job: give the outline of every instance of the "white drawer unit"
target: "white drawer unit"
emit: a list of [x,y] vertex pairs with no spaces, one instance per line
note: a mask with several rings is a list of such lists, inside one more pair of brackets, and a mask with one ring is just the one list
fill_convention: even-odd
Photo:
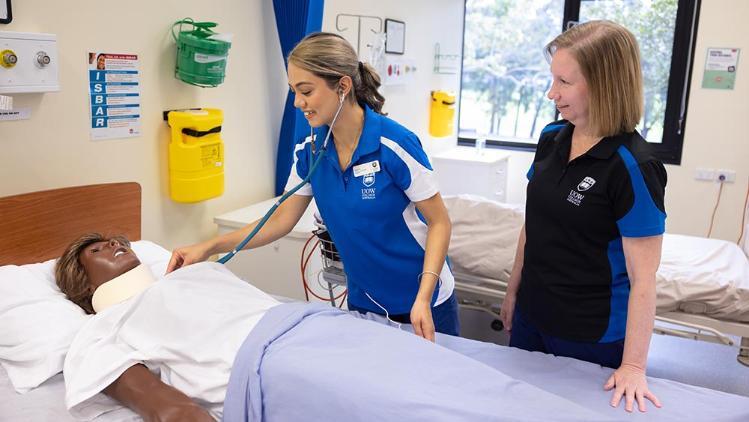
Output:
[[[256,249],[238,252],[226,265],[236,275],[269,294],[300,300],[305,299],[301,277],[300,264],[302,249],[315,228],[314,223],[314,213],[317,209],[313,200],[306,212],[288,235],[270,244]],[[262,217],[279,198],[273,198],[268,200],[215,217],[214,222],[218,227],[219,234],[223,234],[236,230]],[[317,248],[309,261],[306,273],[312,289],[317,293],[325,292],[317,283],[317,274],[322,268],[320,252]],[[315,244],[314,239],[307,248]],[[309,300],[314,301],[311,295]]]
[[507,202],[507,184],[508,154],[499,150],[487,149],[480,151],[471,147],[459,147],[443,152],[432,157],[432,162],[440,187],[440,191],[443,196],[448,195],[468,194],[477,195],[499,202]]

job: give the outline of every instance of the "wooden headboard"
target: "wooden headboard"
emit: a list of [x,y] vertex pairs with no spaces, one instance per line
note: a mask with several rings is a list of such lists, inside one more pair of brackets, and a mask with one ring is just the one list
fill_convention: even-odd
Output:
[[19,265],[37,262],[59,257],[67,245],[79,236],[88,232],[99,232],[103,234],[124,234],[132,241],[141,239],[141,188],[138,183],[130,182],[71,187],[23,194],[0,198],[0,265],[14,264]]

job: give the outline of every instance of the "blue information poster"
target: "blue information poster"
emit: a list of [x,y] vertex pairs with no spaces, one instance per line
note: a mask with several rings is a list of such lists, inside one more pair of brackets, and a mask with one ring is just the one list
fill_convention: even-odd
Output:
[[140,135],[140,92],[138,62],[138,56],[130,54],[118,54],[94,52],[88,52],[90,120],[91,140],[98,140],[133,137]]

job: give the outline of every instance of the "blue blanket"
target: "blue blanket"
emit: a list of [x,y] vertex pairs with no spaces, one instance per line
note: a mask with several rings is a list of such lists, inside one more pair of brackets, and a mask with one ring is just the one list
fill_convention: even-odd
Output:
[[612,418],[509,376],[485,364],[450,349],[433,344],[410,333],[360,318],[325,305],[290,303],[272,308],[249,334],[236,357],[230,379],[224,406],[224,421],[286,421],[321,420],[371,421],[378,420],[401,421],[496,421],[500,420],[559,421],[612,420]]

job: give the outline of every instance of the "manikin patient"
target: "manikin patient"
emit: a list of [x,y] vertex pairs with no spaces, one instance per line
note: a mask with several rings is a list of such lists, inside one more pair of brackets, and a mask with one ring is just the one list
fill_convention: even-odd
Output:
[[[99,299],[98,293],[104,293],[103,288],[109,282],[117,282],[119,277],[126,275],[136,275],[132,280],[138,288],[127,290],[119,299],[123,301],[136,294],[147,286],[153,278],[130,248],[129,240],[121,236],[107,238],[97,233],[91,233],[83,236],[70,244],[57,263],[55,271],[57,284],[70,300],[77,304],[89,314],[96,313],[93,303],[93,298]],[[182,392],[165,383],[142,364],[135,364],[126,369],[120,376],[105,388],[103,392],[136,412],[147,421],[152,420],[157,421],[178,420],[213,421],[209,413]],[[116,303],[116,292],[102,302],[103,309]]]
[[[67,354],[64,367],[67,406],[73,416],[89,420],[124,404],[148,421],[207,421],[224,417],[226,421],[243,420],[451,420],[608,420],[603,415],[510,377],[468,357],[405,332],[319,305],[283,304],[235,276],[219,263],[192,264],[155,280],[148,267],[141,264],[125,238],[88,234],[71,243],[59,260],[56,269],[57,284],[70,300],[94,315],[79,331]],[[291,308],[300,308],[312,315],[266,343],[253,341],[273,327],[274,318]],[[251,370],[263,379],[246,383],[239,378],[251,394],[234,393],[236,372],[243,373],[244,356],[253,356],[253,350],[262,351],[262,365]],[[244,413],[245,404],[236,405],[235,397],[249,397],[251,411]],[[526,407],[528,401],[543,401],[543,406]]]

